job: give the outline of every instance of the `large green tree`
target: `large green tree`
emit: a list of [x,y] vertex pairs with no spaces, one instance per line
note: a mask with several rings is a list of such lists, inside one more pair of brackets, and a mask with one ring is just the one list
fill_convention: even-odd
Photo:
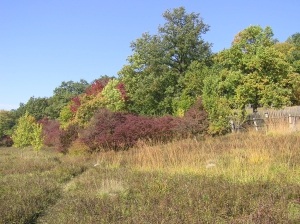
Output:
[[128,107],[131,111],[147,115],[173,114],[174,110],[172,104],[175,96],[180,97],[183,88],[179,83],[179,79],[185,75],[190,65],[194,61],[209,63],[211,51],[210,50],[211,45],[203,40],[202,35],[206,33],[209,29],[209,25],[205,24],[199,14],[193,13],[188,14],[183,6],[172,10],[167,10],[163,15],[166,22],[163,26],[159,26],[158,30],[158,34],[152,35],[148,33],[141,34],[143,36],[130,44],[133,51],[132,55],[127,58],[129,65],[125,65],[119,74],[124,83],[130,99]]
[[12,134],[13,130],[12,130],[16,122],[16,120],[13,111],[0,110],[0,138],[4,136],[5,135],[10,135]]
[[211,44],[205,42],[202,38],[202,34],[205,34],[209,29],[209,25],[206,24],[205,25],[199,13],[193,13],[187,14],[184,7],[180,7],[173,10],[174,11],[167,10],[163,15],[166,22],[163,26],[159,26],[159,36],[162,44],[161,48],[163,55],[162,62],[172,68],[181,75],[185,73],[190,64],[194,61],[200,61],[209,59],[210,51]]
[[[259,106],[279,108],[291,104],[293,92],[293,85],[298,82],[297,77],[285,56],[278,50],[274,46],[273,31],[269,26],[264,29],[259,26],[250,26],[237,34],[235,37],[231,47],[218,53],[214,59],[218,68],[213,75],[206,77],[204,81],[203,98],[204,105],[209,114],[210,124],[210,129],[212,133],[223,133],[228,129],[229,117],[233,117],[238,122],[242,122],[246,114],[245,105],[252,104],[254,112]],[[284,45],[283,49],[287,48]]]
[[178,81],[179,86],[183,89],[182,90],[181,95],[174,98],[173,101],[173,105],[174,115],[179,116],[183,116],[186,111],[200,98],[203,92],[204,84],[203,82],[206,76],[210,75],[210,69],[204,62],[194,61],[193,61],[188,68],[184,76],[181,76]]
[[290,43],[298,47],[300,47],[300,33],[298,32],[294,34],[289,37],[286,42]]
[[77,96],[84,92],[89,85],[89,84],[86,80],[82,79],[78,82],[69,81],[67,82],[63,81],[60,86],[56,88],[53,92],[53,96],[48,100],[49,104],[49,105],[46,110],[47,115],[51,118],[54,119],[58,118],[60,114],[60,111],[69,103],[72,98]]
[[252,104],[255,110],[259,104],[266,107],[271,107],[279,108],[290,103],[291,92],[292,92],[290,83],[292,71],[290,66],[283,54],[282,54],[273,47],[273,32],[271,28],[267,27],[264,29],[259,26],[250,26],[242,31],[236,36],[230,49],[220,52],[216,58],[216,62],[221,65],[227,71],[222,72],[222,84],[220,84],[220,92],[227,94],[227,98],[231,97],[233,102],[238,108],[243,109],[248,104]]
[[46,111],[48,106],[49,106],[48,99],[48,98],[43,97],[34,98],[36,97],[31,97],[26,104],[25,104],[23,109],[27,111],[37,120],[39,120],[47,116],[48,115]]
[[204,80],[204,85],[202,97],[203,99],[203,103],[204,107],[208,114],[209,123],[209,127],[208,132],[213,135],[219,135],[224,134],[229,131],[229,122],[228,117],[232,114],[231,109],[232,111],[230,99],[228,98],[228,94],[233,94],[231,93],[235,91],[229,87],[227,93],[220,91],[221,87],[224,83],[222,81],[221,69],[216,66],[208,71],[210,73]]
[[27,101],[26,105],[25,103],[20,103],[19,108],[15,110],[11,111],[13,112],[16,119],[17,119],[25,115],[26,111],[27,111],[37,120],[41,119],[48,116],[47,109],[49,106],[49,99],[44,97],[39,97],[37,98],[33,96]]
[[291,36],[291,38],[290,36],[286,42],[292,44],[293,46],[293,47],[287,57],[289,61],[292,65],[296,72],[300,74],[300,33],[296,33]]

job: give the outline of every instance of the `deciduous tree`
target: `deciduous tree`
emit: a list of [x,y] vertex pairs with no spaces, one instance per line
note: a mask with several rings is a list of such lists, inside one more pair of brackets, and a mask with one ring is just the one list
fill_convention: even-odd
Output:
[[35,123],[35,120],[33,116],[29,115],[28,111],[26,111],[25,115],[21,117],[18,119],[18,123],[16,129],[13,134],[12,137],[14,144],[13,146],[17,148],[21,148],[23,150],[27,147],[31,145],[32,143],[33,124]]
[[63,81],[60,86],[56,88],[53,92],[53,96],[48,100],[49,105],[46,110],[47,115],[52,119],[54,119],[58,118],[61,110],[69,103],[72,98],[77,96],[86,91],[86,89],[89,85],[89,84],[86,80],[82,79],[78,82],[69,81],[67,82]]
[[217,55],[216,60],[217,63],[223,66],[226,71],[222,72],[221,84],[219,86],[225,95],[234,98],[235,106],[242,110],[247,104],[252,104],[255,111],[258,105],[278,108],[290,104],[291,88],[287,81],[291,78],[292,71],[289,64],[283,55],[273,47],[273,33],[270,27],[263,29],[259,26],[251,26],[240,32],[236,37],[230,49],[222,51]]
[[125,96],[122,97],[122,95],[121,91],[117,87],[120,83],[120,81],[116,79],[111,79],[105,87],[102,92],[102,94],[105,99],[105,107],[112,111],[113,112],[125,110]]
[[174,97],[181,95],[182,89],[178,82],[179,78],[185,75],[188,68],[193,61],[201,61],[206,62],[210,57],[210,44],[204,41],[202,37],[209,29],[209,25],[205,24],[199,14],[192,13],[188,14],[183,7],[172,10],[167,10],[163,15],[166,22],[163,26],[159,26],[157,35],[151,35],[145,32],[142,37],[131,43],[133,53],[128,59],[129,65],[124,66],[119,74],[128,92],[129,100],[129,109],[134,112],[146,115],[150,115],[173,114],[173,109],[172,103]]
[[206,63],[195,61],[193,61],[187,70],[185,76],[180,77],[178,82],[182,89],[182,92],[180,96],[173,99],[173,107],[174,115],[177,116],[182,117],[187,110],[201,97],[203,90],[204,85],[203,82],[205,78],[209,73],[209,67],[204,64]]
[[47,110],[49,106],[49,99],[45,97],[37,97],[32,96],[27,102],[26,104],[22,103],[20,103],[20,105],[18,109],[14,111],[14,115],[16,118],[17,119],[25,115],[26,111],[27,111],[37,120],[39,120],[43,118],[48,116],[48,114]]
[[[203,95],[202,93],[203,103],[204,107],[208,114],[209,128],[208,132],[213,135],[219,135],[227,133],[229,130],[229,120],[228,118],[231,114],[232,107],[229,106],[232,104],[231,95],[234,94],[234,86],[231,84],[235,82],[226,83],[222,83],[222,76],[219,68],[211,69],[210,74],[205,78],[204,82]],[[228,87],[225,90],[224,87]]]
[[293,45],[293,47],[290,51],[287,57],[289,61],[292,65],[296,72],[300,74],[300,33],[296,33],[291,36],[291,38],[290,36],[286,42]]
[[16,120],[13,112],[12,111],[0,110],[0,138],[4,136],[5,135],[11,135],[13,130],[12,130],[16,122]]
[[43,129],[43,127],[41,123],[34,123],[32,124],[32,128],[31,145],[33,146],[34,152],[35,150],[37,154],[43,146],[44,144],[44,136],[42,135]]
[[36,123],[34,117],[30,115],[29,114],[27,110],[25,114],[25,115],[19,118],[17,126],[12,136],[12,139],[14,143],[13,147],[20,148],[23,150],[27,147],[29,146],[33,146],[34,150],[38,152],[41,148],[43,145],[44,136],[42,134],[42,124],[40,124]]

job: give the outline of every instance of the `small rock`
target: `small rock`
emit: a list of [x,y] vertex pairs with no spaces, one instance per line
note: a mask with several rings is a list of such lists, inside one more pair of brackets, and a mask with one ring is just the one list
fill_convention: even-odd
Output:
[[213,163],[210,163],[206,165],[206,168],[211,168],[217,166]]

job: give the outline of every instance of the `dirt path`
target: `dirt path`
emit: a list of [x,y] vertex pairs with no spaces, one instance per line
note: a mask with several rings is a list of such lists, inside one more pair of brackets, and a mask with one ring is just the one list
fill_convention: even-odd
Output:
[[56,207],[65,194],[72,185],[84,174],[90,170],[87,166],[87,169],[83,170],[84,171],[78,174],[68,181],[62,184],[61,183],[60,189],[61,193],[59,198],[57,199],[55,203],[51,205],[44,209],[41,213],[36,216],[36,218],[32,223],[50,224],[47,220],[47,214],[51,214],[54,207]]

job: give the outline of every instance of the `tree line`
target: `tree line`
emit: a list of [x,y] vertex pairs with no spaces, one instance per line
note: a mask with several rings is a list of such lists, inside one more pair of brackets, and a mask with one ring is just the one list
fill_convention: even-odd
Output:
[[[234,117],[242,123],[246,116],[245,105],[251,105],[254,111],[259,107],[281,108],[285,106],[300,105],[300,33],[296,33],[287,38],[286,42],[280,42],[275,38],[271,27],[249,26],[235,35],[230,48],[214,54],[211,49],[212,45],[203,39],[203,35],[209,31],[210,26],[204,22],[199,13],[187,13],[183,6],[172,10],[168,10],[163,13],[165,21],[164,25],[159,26],[156,34],[144,33],[130,44],[133,53],[127,59],[127,64],[122,67],[118,73],[118,77],[103,76],[89,83],[83,79],[78,82],[71,81],[63,82],[54,91],[50,98],[31,97],[26,104],[21,103],[18,109],[9,111],[0,110],[0,135],[3,143],[12,144],[10,136],[18,147],[17,135],[23,119],[30,119],[41,125],[43,129],[40,134],[45,144],[55,146],[59,151],[66,152],[70,147],[85,148],[88,152],[108,148],[113,149],[123,149],[134,146],[139,139],[158,141],[165,141],[204,133],[214,135],[226,134],[230,129],[227,117]],[[31,140],[28,144],[34,145]]]

